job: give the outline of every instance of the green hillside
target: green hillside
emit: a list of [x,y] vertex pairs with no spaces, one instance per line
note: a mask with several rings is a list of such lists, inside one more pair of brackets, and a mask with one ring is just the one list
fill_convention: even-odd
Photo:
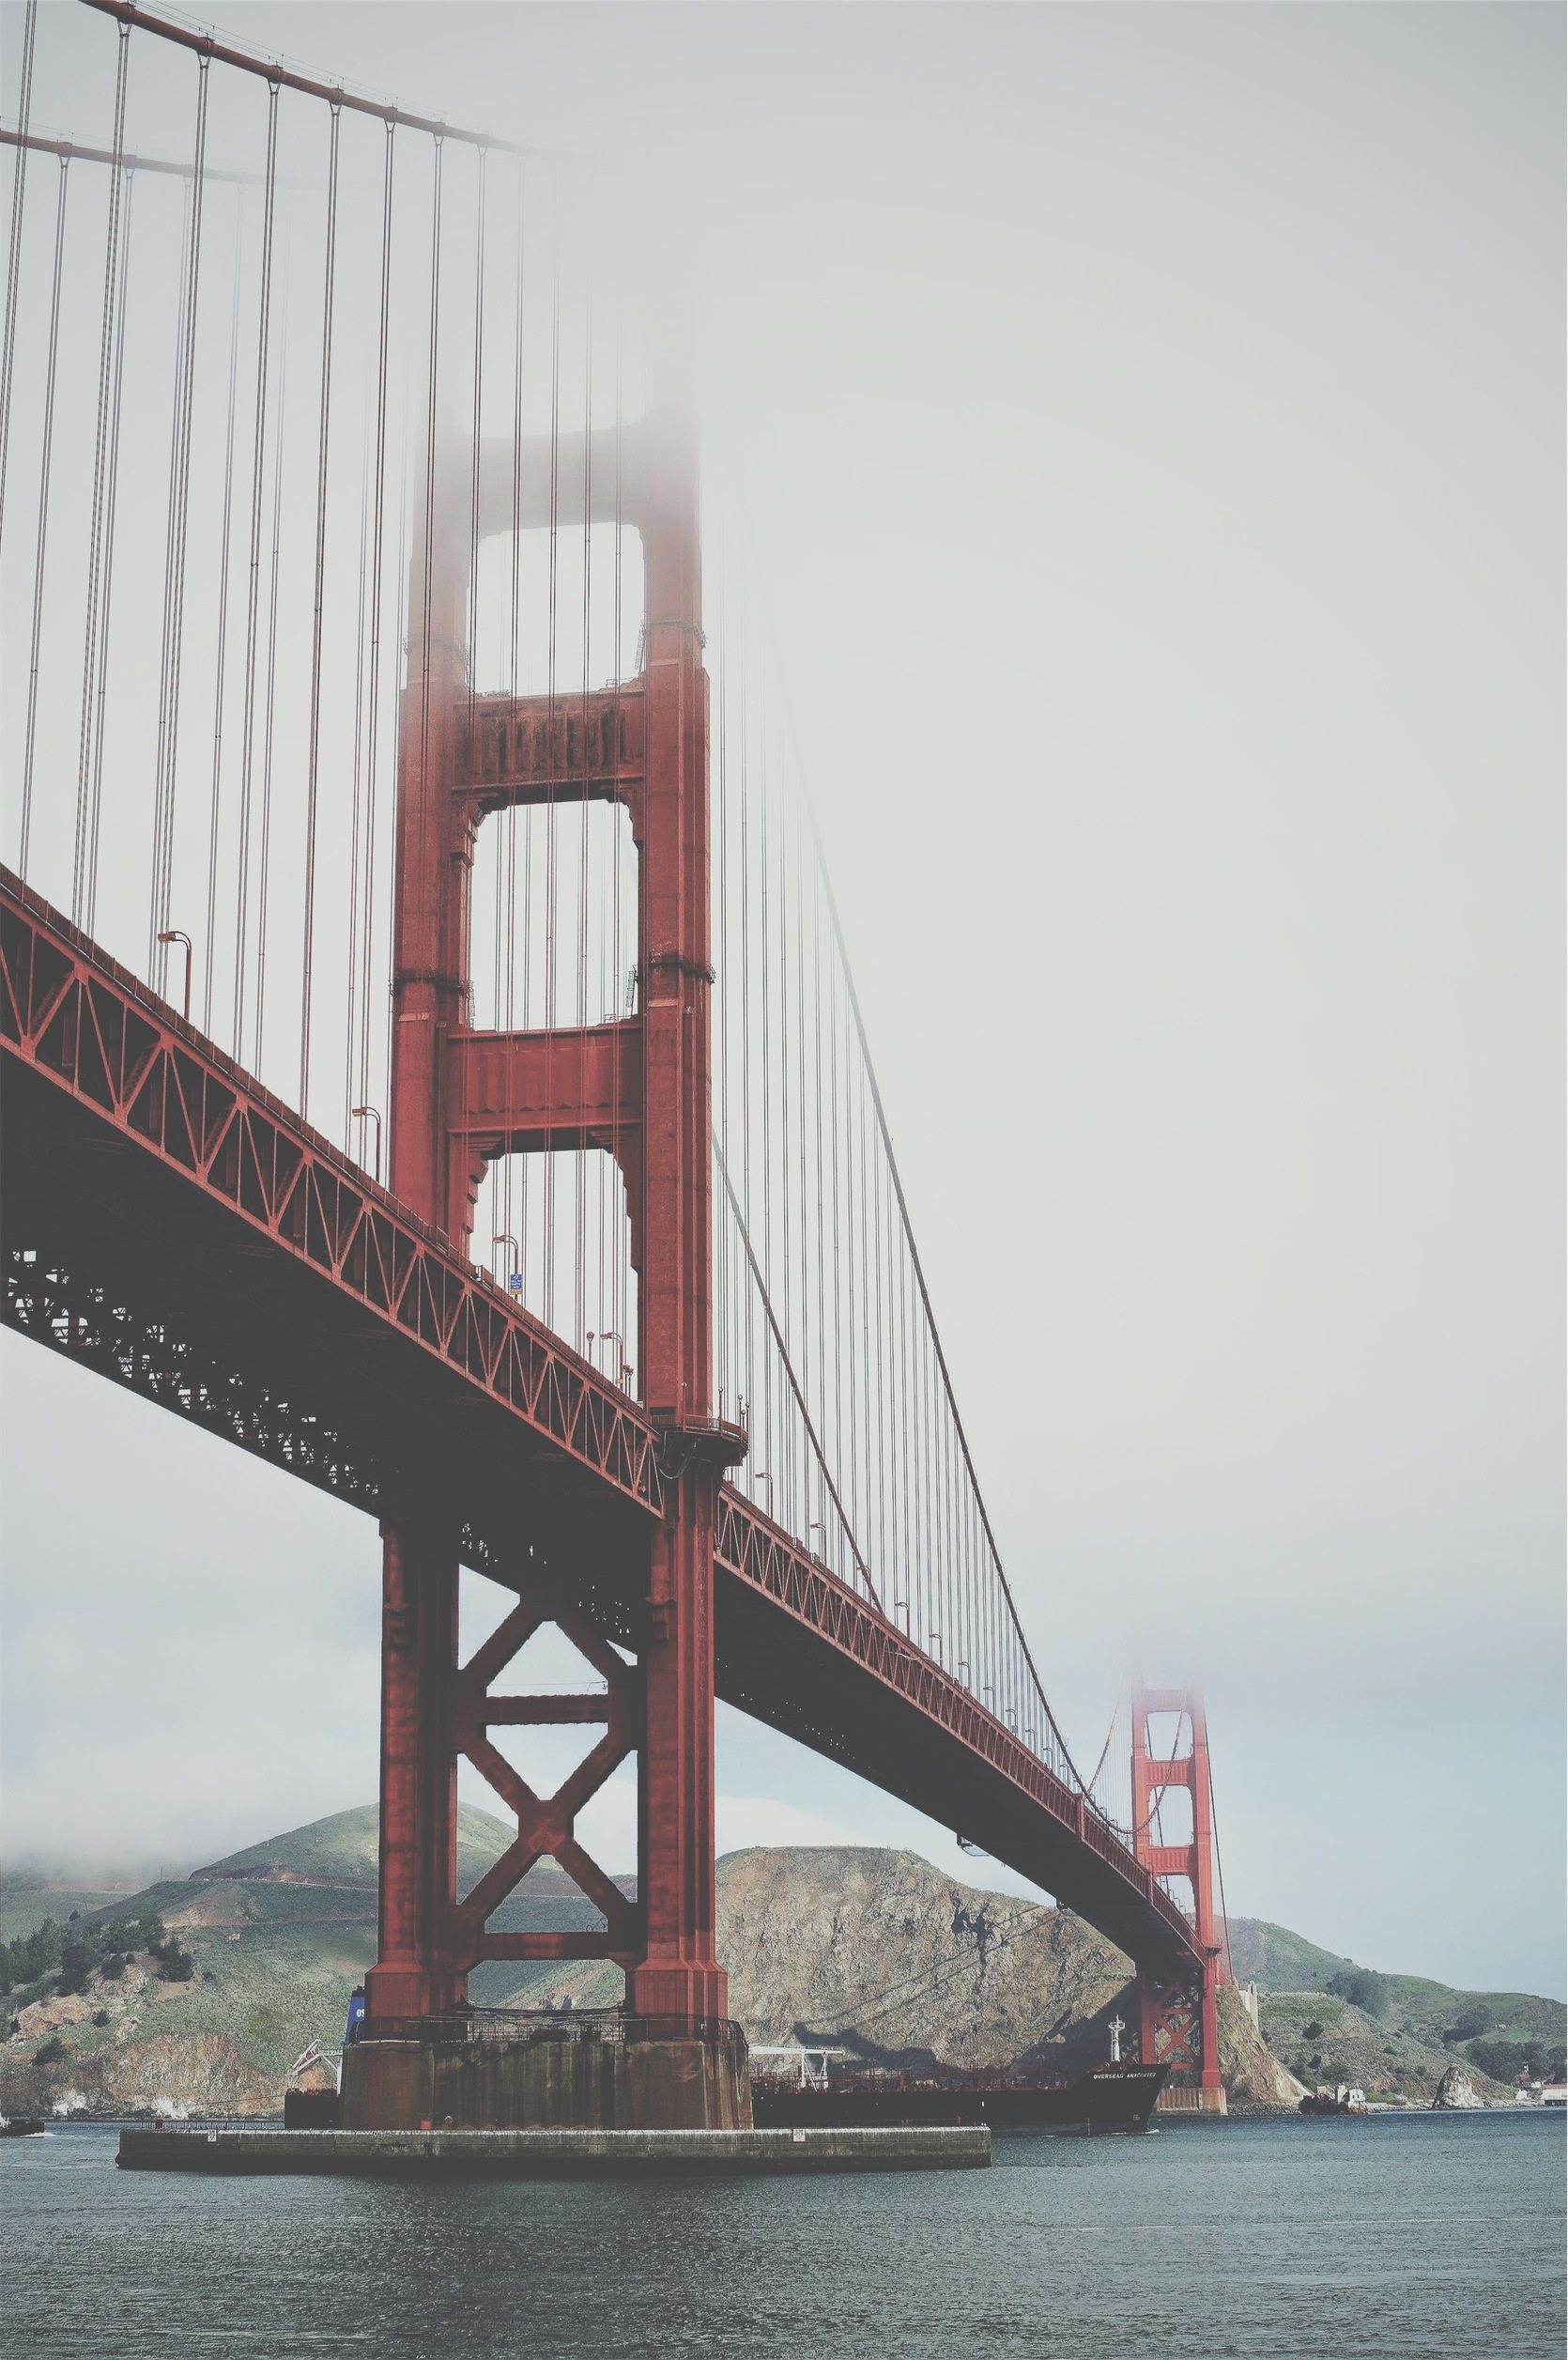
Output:
[[1434,2075],[1459,2061],[1472,2074],[1482,2093],[1512,2084],[1522,2070],[1538,2074],[1561,2059],[1567,2013],[1560,2002],[1525,1993],[1463,1991],[1427,1978],[1371,1970],[1266,1921],[1238,1918],[1230,1926],[1231,1957],[1237,1980],[1259,1985],[1261,2028],[1271,2050],[1303,2082],[1347,2080],[1410,2098],[1430,2091]]
[[1333,1974],[1355,1965],[1351,1960],[1330,1952],[1284,1928],[1256,1919],[1237,1918],[1229,1920],[1230,1955],[1237,1982],[1256,1983],[1261,1991],[1324,1990]]
[[[338,1813],[268,1840],[192,1873],[192,1881],[262,1879],[331,1885],[366,1884],[374,1890],[377,1876],[378,1807],[369,1805]],[[502,1819],[468,1804],[458,1805],[458,1868],[460,1888],[467,1890],[486,1871],[515,1832]]]
[[[276,2105],[291,2062],[313,2039],[332,2047],[341,2038],[349,1992],[370,1967],[376,1950],[377,1811],[369,1805],[291,1830],[194,1871],[133,1891],[32,1869],[0,1877],[9,2031],[0,2050],[0,2110],[34,2110],[59,2103],[107,2113],[151,2105],[249,2111]],[[1562,2004],[1518,1993],[1466,1993],[1422,1977],[1374,1974],[1282,1927],[1240,1919],[1231,1928],[1237,1978],[1260,1984],[1262,2034],[1282,2063],[1304,2081],[1348,2079],[1376,2092],[1427,2102],[1447,2064],[1462,2061],[1483,2092],[1501,2097],[1518,2067],[1561,2052],[1565,2013]],[[951,1881],[894,1853],[858,1853],[875,1906],[852,1935],[843,1921],[845,1855],[747,1852],[720,1864],[721,1921],[741,1996],[752,1985],[758,2023],[840,1975],[839,2009],[907,1972],[909,1883],[915,1871],[943,1893],[923,1903],[930,1960],[945,1959],[956,1927]],[[579,2006],[618,2003],[622,1978],[610,1965],[487,1962],[469,1981],[476,2003],[539,2005],[569,1991]],[[603,1920],[554,1864],[542,1864],[489,1920],[496,1930],[584,1930]],[[460,1888],[468,1890],[511,1840],[507,1822],[465,1804],[459,1813]],[[943,1967],[937,1986],[945,1993],[921,2038],[948,2051],[964,2034],[964,1982]],[[1067,1949],[1053,1973],[1086,1970],[1065,1913],[1042,1910],[1047,1934],[1057,1918]],[[1068,1992],[1058,2033],[1081,2008]],[[115,1939],[110,1929],[130,1918],[135,1936]]]

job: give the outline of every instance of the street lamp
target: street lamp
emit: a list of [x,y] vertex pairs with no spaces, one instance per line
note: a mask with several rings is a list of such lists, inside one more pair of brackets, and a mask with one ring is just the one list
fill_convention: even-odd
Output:
[[[165,947],[178,944],[183,947],[185,953],[183,1001],[182,1013],[186,1022],[190,1021],[192,963],[192,947],[190,935],[179,929],[161,931],[157,937],[158,942]],[[165,977],[167,964],[165,959]]]
[[632,1373],[631,1365],[625,1359],[623,1339],[620,1332],[608,1331],[588,1331],[589,1358],[595,1358],[595,1344],[612,1343],[617,1349],[617,1368],[614,1372],[617,1381],[625,1389]]
[[507,1277],[504,1282],[507,1291],[515,1295],[520,1294],[522,1288],[522,1274],[517,1266],[521,1258],[519,1246],[515,1238],[509,1233],[500,1233],[493,1236],[492,1247],[506,1245],[512,1249],[512,1257]]
[[378,1186],[381,1180],[382,1137],[382,1119],[379,1110],[368,1104],[352,1107],[351,1118],[359,1121],[373,1120],[375,1125],[374,1177]]
[[764,1469],[753,1470],[751,1480],[754,1487],[760,1483],[766,1483],[768,1488],[769,1514],[771,1518],[775,1512],[775,1493],[774,1479],[770,1472]]

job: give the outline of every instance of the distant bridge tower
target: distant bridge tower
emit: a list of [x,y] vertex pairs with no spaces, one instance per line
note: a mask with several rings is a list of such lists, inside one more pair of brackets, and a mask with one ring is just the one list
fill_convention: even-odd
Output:
[[[1184,1878],[1190,1887],[1194,1931],[1204,1964],[1193,1980],[1141,1967],[1139,1974],[1141,2055],[1145,2062],[1167,2062],[1172,2070],[1168,2088],[1176,2103],[1223,2112],[1225,2100],[1219,2061],[1217,1990],[1231,1979],[1223,1916],[1216,1910],[1212,1795],[1207,1725],[1202,1695],[1196,1688],[1148,1689],[1140,1684],[1133,1689],[1131,1709],[1133,1828],[1136,1859],[1157,1878]],[[1191,1828],[1184,1840],[1167,1843],[1157,1822],[1161,1796],[1169,1789],[1185,1789],[1191,1797]],[[1151,1751],[1149,1723],[1155,1716],[1176,1716],[1168,1754]]]
[[[713,1534],[715,1490],[745,1436],[715,1419],[712,1361],[708,683],[703,664],[695,432],[686,413],[671,409],[613,432],[483,445],[439,457],[411,568],[409,656],[399,738],[390,1184],[401,1201],[466,1245],[486,1162],[513,1152],[607,1151],[623,1180],[637,1282],[638,1389],[661,1434],[667,1513],[653,1529],[605,1528],[560,1503],[518,1498],[519,1605],[467,1668],[456,1655],[458,1548],[464,1507],[437,1465],[408,1470],[406,1497],[384,1526],[380,1931],[366,2028],[448,2012],[465,1999],[468,1973],[483,1960],[606,1956],[626,1969],[628,2008],[663,2025],[668,2106],[646,2121],[724,2124],[739,2104],[715,1933]],[[472,1025],[469,896],[479,824],[507,807],[560,807],[590,799],[625,808],[638,860],[638,960],[634,1011],[547,1030],[483,1031]],[[590,695],[475,696],[469,650],[471,551],[478,537],[548,525],[555,511],[637,527],[644,554],[642,672]],[[628,1754],[640,1766],[638,1891],[630,1901],[576,1839],[576,1813]],[[456,1898],[456,1765],[471,1759],[516,1814],[517,1841],[465,1901]],[[535,1861],[556,1859],[607,1918],[602,1936],[497,1929],[486,1921]],[[605,1735],[556,1796],[535,1796],[488,1737],[492,1725],[596,1720]],[[557,1623],[605,1679],[606,1693],[581,1697],[495,1695],[492,1686],[541,1624]],[[638,1661],[629,1667],[580,1611],[596,1590],[626,1599]]]

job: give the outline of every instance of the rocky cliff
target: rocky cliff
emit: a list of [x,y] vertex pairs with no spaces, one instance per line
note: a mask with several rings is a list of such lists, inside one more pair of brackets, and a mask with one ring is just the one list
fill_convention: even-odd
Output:
[[908,1851],[847,1849],[749,1850],[723,1861],[719,1891],[718,1946],[731,1975],[731,2007],[754,2040],[826,2039],[884,2061],[915,2067],[938,2060],[971,2070],[1099,2060],[1108,2053],[1107,2023],[1125,1996],[1128,1963],[1101,1936],[1064,1911],[961,1885]]

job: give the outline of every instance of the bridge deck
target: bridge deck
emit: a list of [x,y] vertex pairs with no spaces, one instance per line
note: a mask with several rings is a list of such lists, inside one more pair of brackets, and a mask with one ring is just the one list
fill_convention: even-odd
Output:
[[[640,1409],[101,951],[8,873],[0,882],[0,1043],[5,1051],[7,1118],[0,1138],[8,1324],[373,1514],[395,1513],[402,1487],[438,1464],[466,1504],[465,1560],[507,1581],[550,1565],[609,1634],[637,1641],[629,1538],[661,1511],[660,1436]],[[719,1500],[715,1618],[718,1694],[968,1836],[1078,1911],[1145,1966],[1176,1965],[1196,1955],[1187,1920],[1109,1828],[957,1680],[729,1486]]]

